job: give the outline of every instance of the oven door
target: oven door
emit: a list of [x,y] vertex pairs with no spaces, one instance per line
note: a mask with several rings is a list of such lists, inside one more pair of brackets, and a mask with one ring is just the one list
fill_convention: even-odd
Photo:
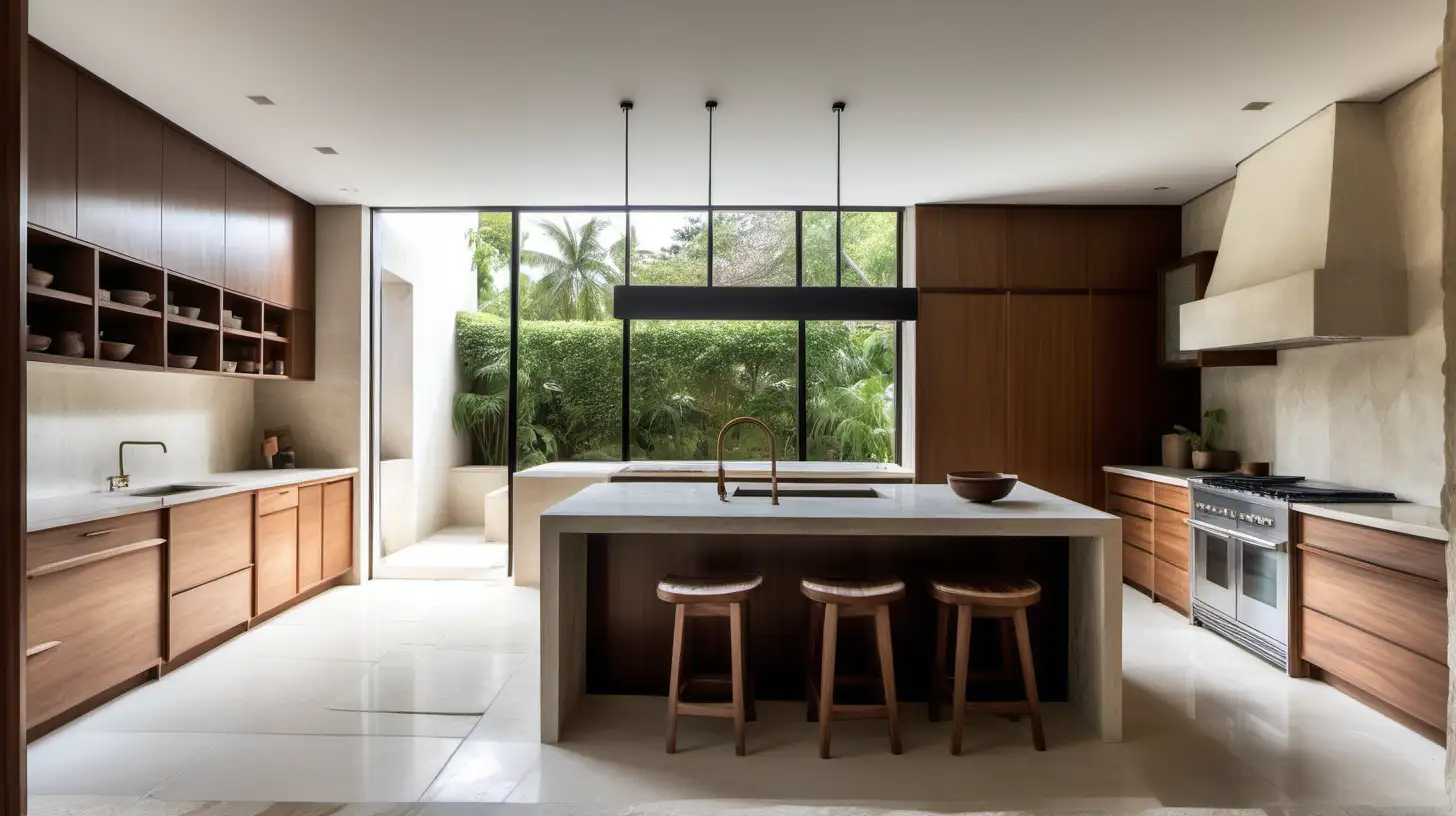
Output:
[[1234,540],[1239,549],[1236,619],[1241,623],[1280,643],[1287,643],[1288,633],[1289,588],[1288,555],[1283,546],[1251,536],[1240,536]]
[[1238,569],[1239,545],[1232,533],[1210,524],[1196,520],[1188,520],[1193,561],[1192,589],[1194,598],[1231,618],[1237,616]]

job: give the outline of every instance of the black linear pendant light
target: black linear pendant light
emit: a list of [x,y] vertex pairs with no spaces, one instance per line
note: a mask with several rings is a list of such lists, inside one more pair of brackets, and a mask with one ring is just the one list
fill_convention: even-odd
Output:
[[705,106],[709,114],[707,231],[708,286],[615,286],[613,313],[617,319],[736,320],[829,320],[896,321],[916,320],[918,313],[917,292],[912,288],[840,287],[842,256],[842,149],[840,117],[846,106],[841,100],[832,104],[836,125],[836,188],[835,287],[766,286],[713,286],[713,238],[712,183],[713,116],[718,103],[710,99]]

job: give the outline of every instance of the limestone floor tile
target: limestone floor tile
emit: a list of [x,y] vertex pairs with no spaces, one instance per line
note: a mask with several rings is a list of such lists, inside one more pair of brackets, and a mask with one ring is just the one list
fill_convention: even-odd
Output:
[[27,753],[29,791],[33,794],[129,795],[142,796],[171,777],[216,744],[219,736],[208,734],[157,734],[85,732],[77,730],[55,733],[32,744]]
[[141,796],[43,794],[32,792],[28,799],[28,816],[127,816],[140,801],[144,800]]
[[454,753],[461,740],[423,737],[381,737],[222,735],[211,749],[151,793],[157,799],[197,801],[351,802],[408,802],[418,800]]
[[364,626],[354,622],[345,621],[318,626],[264,626],[232,646],[251,656],[319,660],[361,661],[375,662],[399,645],[434,645],[448,632],[449,627],[441,624],[383,621]]
[[526,658],[517,654],[497,654],[481,651],[459,651],[433,649],[426,651],[408,651],[391,654],[344,690],[330,705],[333,709],[384,712],[479,715],[484,713],[498,693]]
[[540,738],[540,658],[532,656],[526,659],[509,679],[471,732],[469,739],[496,742],[513,742],[538,743]]
[[422,801],[459,802],[504,802],[529,772],[540,764],[542,747],[539,743],[495,742],[479,739],[469,739],[462,744],[423,797]]

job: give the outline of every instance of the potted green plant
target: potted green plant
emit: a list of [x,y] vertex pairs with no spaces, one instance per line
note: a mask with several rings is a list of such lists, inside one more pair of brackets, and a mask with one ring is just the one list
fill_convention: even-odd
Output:
[[1235,470],[1239,464],[1239,454],[1235,451],[1217,449],[1217,443],[1226,425],[1227,413],[1222,407],[1204,411],[1201,432],[1195,432],[1184,426],[1175,426],[1175,430],[1188,442],[1192,450],[1192,465],[1195,470],[1225,472]]

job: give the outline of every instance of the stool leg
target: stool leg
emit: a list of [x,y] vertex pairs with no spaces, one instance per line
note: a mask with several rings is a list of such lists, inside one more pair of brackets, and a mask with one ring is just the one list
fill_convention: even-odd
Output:
[[953,723],[951,753],[957,756],[961,754],[966,708],[966,692],[972,619],[972,607],[968,605],[957,605],[956,644],[954,678],[954,689],[952,701]]
[[830,736],[835,678],[835,665],[837,642],[838,606],[825,603],[823,633],[821,646],[822,660],[819,696],[820,755],[822,759],[830,759]]
[[[1010,678],[1014,676],[1016,670],[1014,653],[1015,635],[1011,618],[1000,618],[998,621],[1000,630],[1001,650],[1001,669],[1004,676]],[[1012,722],[1019,722],[1019,715],[1011,714],[1006,717]]]
[[807,710],[807,722],[818,722],[818,702],[813,679],[814,674],[820,670],[818,658],[823,631],[824,604],[811,601],[809,621],[809,631],[806,655],[805,673]]
[[937,601],[937,623],[933,662],[927,699],[928,703],[928,719],[932,722],[939,722],[941,715],[940,705],[942,692],[942,681],[945,674],[945,668],[950,607],[946,604]]
[[1026,696],[1031,716],[1034,745],[1036,750],[1045,751],[1046,747],[1037,689],[1025,608],[1017,608],[1014,615],[1014,623]]
[[752,653],[751,618],[751,605],[746,601],[741,603],[742,609],[742,621],[744,648],[745,676],[746,718],[748,722],[756,722],[756,676],[753,666]]
[[682,654],[686,617],[684,604],[677,604],[675,608],[672,660],[668,705],[666,752],[670,754],[675,753],[676,745]]
[[902,747],[900,733],[890,621],[888,605],[881,604],[875,608],[876,638],[883,685],[891,748],[893,754],[902,754]]
[[732,674],[732,701],[734,724],[735,751],[738,756],[744,756],[746,752],[744,683],[743,638],[743,624],[742,603],[730,603],[730,643]]

